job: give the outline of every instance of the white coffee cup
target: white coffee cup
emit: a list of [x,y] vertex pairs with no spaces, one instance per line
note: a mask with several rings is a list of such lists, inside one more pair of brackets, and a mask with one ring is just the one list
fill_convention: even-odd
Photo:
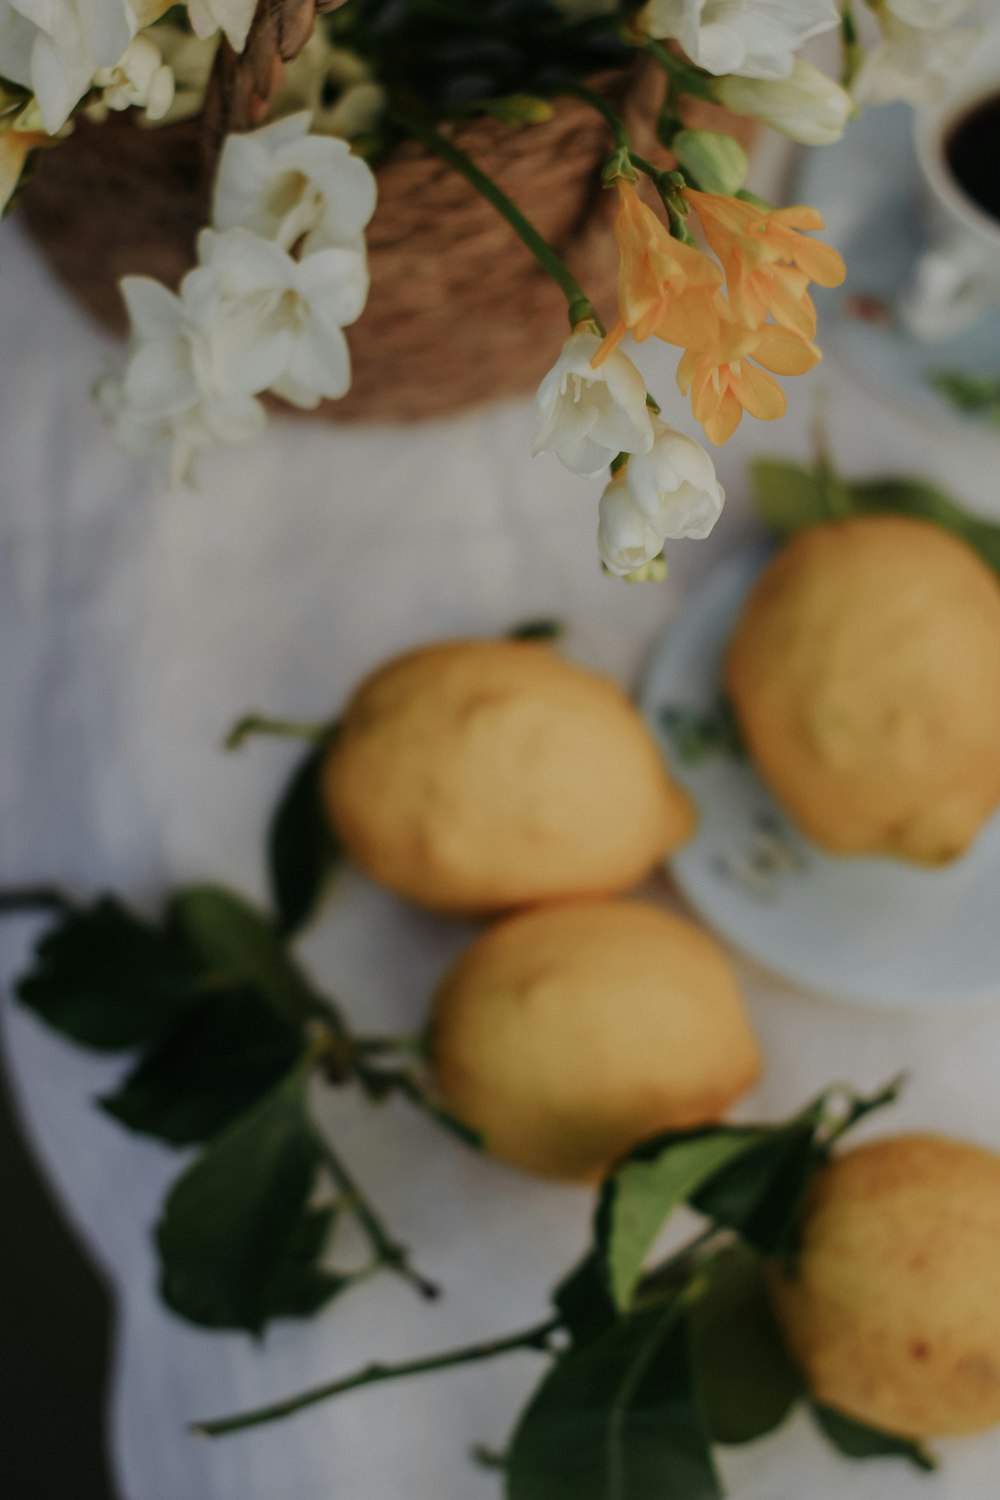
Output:
[[[1000,221],[975,203],[958,183],[947,158],[947,144],[953,129],[981,103],[1000,94],[1000,25],[990,25],[967,61],[957,72],[939,101],[916,112],[913,135],[924,186],[924,213],[927,241],[897,306],[903,322],[913,335],[925,341],[943,340],[960,332],[985,312],[1000,306]],[[998,141],[998,167],[1000,171],[1000,145]]]

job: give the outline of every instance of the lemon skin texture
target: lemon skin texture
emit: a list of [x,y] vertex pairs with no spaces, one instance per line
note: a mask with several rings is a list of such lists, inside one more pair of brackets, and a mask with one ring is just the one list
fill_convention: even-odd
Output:
[[684,917],[645,903],[607,899],[540,908],[508,917],[476,940],[442,981],[436,994],[431,1025],[433,1070],[444,1103],[457,1117],[482,1134],[484,1147],[498,1158],[534,1173],[573,1179],[593,1179],[637,1143],[658,1133],[714,1121],[757,1079],[761,1061],[730,962],[715,940]]
[[860,1422],[910,1438],[972,1433],[1000,1423],[1000,1156],[978,1147],[930,1135],[905,1135],[863,1146],[836,1160],[819,1174],[807,1208],[798,1274],[773,1273],[772,1298],[789,1346],[817,1400]]
[[328,815],[349,855],[375,881],[411,901],[443,912],[477,914],[570,896],[614,893],[632,888],[691,833],[695,817],[686,795],[671,781],[655,744],[634,706],[613,680],[571,664],[543,643],[465,640],[430,646],[392,660],[361,684],[346,707],[341,732],[322,770],[321,792]]
[[763,572],[746,604],[727,651],[724,680],[752,761],[775,796],[805,833],[827,851],[847,855],[880,853],[927,865],[943,864],[962,854],[1000,802],[1000,581],[968,545],[930,522],[889,515],[857,518],[817,526],[797,535]]

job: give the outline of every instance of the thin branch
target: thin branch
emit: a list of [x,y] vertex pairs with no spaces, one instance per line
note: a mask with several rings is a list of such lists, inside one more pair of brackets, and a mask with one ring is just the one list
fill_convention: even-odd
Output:
[[355,1373],[276,1403],[237,1415],[193,1424],[191,1430],[198,1434],[213,1437],[283,1419],[315,1404],[366,1386],[487,1360],[518,1350],[548,1352],[550,1336],[561,1326],[560,1319],[552,1319],[528,1330],[505,1338],[462,1347],[420,1359],[392,1365],[377,1363],[368,1365]]
[[377,1212],[367,1200],[346,1166],[328,1143],[324,1140],[323,1147],[327,1166],[368,1238],[374,1253],[381,1264],[410,1282],[424,1298],[432,1300],[440,1296],[440,1288],[425,1278],[412,1266],[407,1248],[394,1240]]
[[223,748],[231,751],[242,747],[246,740],[255,736],[267,736],[292,738],[313,744],[320,744],[328,732],[329,725],[277,718],[272,718],[256,713],[251,713],[238,720],[227,733],[223,741]]

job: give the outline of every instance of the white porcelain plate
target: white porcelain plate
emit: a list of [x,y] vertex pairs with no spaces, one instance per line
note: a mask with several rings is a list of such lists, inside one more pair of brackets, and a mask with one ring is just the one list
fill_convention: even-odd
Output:
[[675,776],[691,794],[701,818],[696,836],[670,861],[675,881],[703,919],[723,937],[782,977],[830,996],[892,1009],[920,1010],[1000,995],[1000,814],[992,819],[969,854],[943,870],[928,870],[881,858],[836,858],[823,854],[794,829],[743,757],[724,747],[689,753],[690,723],[722,724],[720,686],[722,654],[742,604],[768,553],[760,550],[722,564],[698,589],[656,648],[643,686],[642,707]]

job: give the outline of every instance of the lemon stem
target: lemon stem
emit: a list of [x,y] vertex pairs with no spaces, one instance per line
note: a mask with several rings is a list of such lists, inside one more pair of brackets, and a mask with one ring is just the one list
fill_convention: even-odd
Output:
[[500,1339],[474,1344],[415,1360],[391,1365],[379,1363],[371,1364],[346,1377],[311,1389],[286,1400],[235,1416],[194,1424],[192,1430],[197,1434],[214,1437],[285,1418],[315,1404],[366,1386],[483,1361],[521,1350],[548,1352],[550,1336],[560,1327],[560,1319],[551,1319],[525,1331]]
[[393,1239],[378,1213],[367,1200],[346,1166],[327,1141],[323,1141],[323,1152],[326,1165],[367,1237],[379,1264],[407,1279],[427,1300],[435,1300],[440,1294],[440,1288],[417,1272],[411,1263],[408,1250]]
[[253,712],[238,720],[226,735],[223,745],[226,750],[235,750],[242,747],[247,739],[257,736],[267,736],[291,738],[318,745],[329,731],[329,725],[269,717]]

